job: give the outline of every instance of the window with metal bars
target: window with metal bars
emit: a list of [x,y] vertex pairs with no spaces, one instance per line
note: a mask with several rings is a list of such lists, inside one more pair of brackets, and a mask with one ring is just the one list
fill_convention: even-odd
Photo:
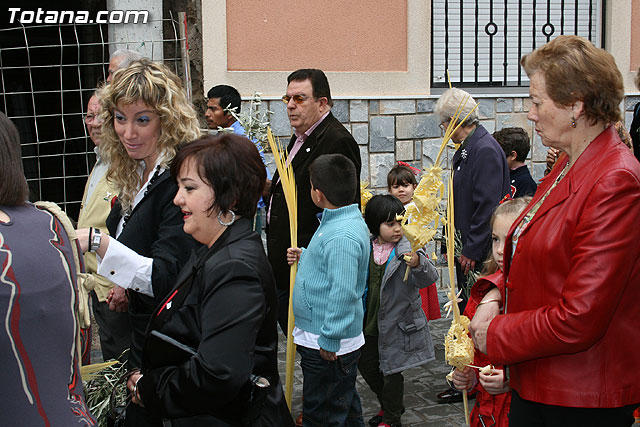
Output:
[[575,34],[589,39],[597,46],[601,46],[603,38],[605,0],[432,0],[432,38],[431,45],[432,63],[431,84],[433,88],[448,88],[447,69],[452,83],[455,87],[528,87],[528,78],[519,65],[519,58],[561,34]]

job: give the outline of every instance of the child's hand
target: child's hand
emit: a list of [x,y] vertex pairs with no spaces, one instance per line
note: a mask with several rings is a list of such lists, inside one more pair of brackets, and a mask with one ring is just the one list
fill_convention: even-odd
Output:
[[509,383],[504,381],[504,371],[501,369],[497,369],[493,368],[489,374],[483,374],[482,371],[479,375],[479,379],[480,383],[488,393],[494,395],[510,391]]
[[291,247],[287,249],[287,261],[289,265],[291,265],[297,261],[298,261],[302,252],[302,249],[298,247]]
[[552,167],[557,160],[560,153],[560,150],[553,148],[549,148],[547,154],[546,159],[546,163],[548,167]]
[[330,352],[321,348],[320,347],[319,351],[322,358],[323,359],[327,361],[334,361],[338,360],[338,358],[336,354],[336,352]]
[[465,390],[470,391],[475,385],[477,381],[475,373],[473,369],[467,366],[466,365],[463,371],[455,369],[453,373],[453,383],[455,388],[459,390]]
[[419,266],[419,254],[413,252],[411,253],[404,254],[404,259],[405,261],[410,267],[415,268]]

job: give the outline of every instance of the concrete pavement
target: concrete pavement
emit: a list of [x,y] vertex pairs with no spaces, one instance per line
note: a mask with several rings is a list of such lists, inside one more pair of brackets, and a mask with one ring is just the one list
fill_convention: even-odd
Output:
[[[445,375],[451,370],[444,361],[444,337],[451,323],[451,318],[447,319],[442,318],[428,323],[436,351],[437,360],[421,367],[404,371],[405,385],[404,403],[406,410],[402,417],[402,424],[406,427],[432,426],[437,427],[464,426],[463,403],[449,404],[437,404],[436,394],[446,389]],[[367,421],[379,411],[377,399],[359,374],[356,385],[362,401],[365,424],[368,427]],[[297,355],[294,377],[293,410],[294,418],[301,410],[302,382],[302,373]],[[97,363],[102,361],[96,323],[92,316],[93,333],[92,348],[92,362]],[[284,336],[280,333],[279,342],[279,370],[283,385],[285,374],[285,360],[286,342]],[[439,268],[445,277],[441,277],[438,286],[438,292],[441,305],[447,301],[445,294],[448,283],[446,275],[446,269]]]

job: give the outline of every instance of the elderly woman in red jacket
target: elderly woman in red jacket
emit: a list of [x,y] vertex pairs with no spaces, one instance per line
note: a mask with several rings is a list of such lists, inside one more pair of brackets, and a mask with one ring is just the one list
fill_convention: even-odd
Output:
[[[529,76],[532,105],[528,115],[544,145],[558,149],[565,153],[539,187],[532,201],[511,228],[505,246],[505,289],[489,291],[470,326],[477,346],[493,363],[509,365],[510,383],[513,391],[510,419],[511,426],[630,426],[633,422],[632,410],[640,404],[640,327],[640,311],[637,306],[640,296],[640,228],[636,225],[640,212],[640,165],[618,136],[611,124],[620,119],[619,105],[623,97],[622,77],[611,55],[578,36],[560,36],[521,59],[521,64]],[[505,314],[497,315],[503,301]]]

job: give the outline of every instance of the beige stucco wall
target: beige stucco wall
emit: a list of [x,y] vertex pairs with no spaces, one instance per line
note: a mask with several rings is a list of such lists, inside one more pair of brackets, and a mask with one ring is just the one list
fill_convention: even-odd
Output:
[[[328,71],[327,75],[330,83],[333,96],[352,96],[423,95],[429,93],[430,69],[430,4],[421,0],[406,0],[406,20],[407,24],[406,37],[406,71]],[[282,95],[286,88],[286,76],[295,69],[310,66],[323,68],[322,64],[311,63],[318,53],[293,50],[289,53],[291,67],[285,71],[230,71],[227,56],[229,49],[227,42],[227,13],[228,9],[226,0],[202,0],[203,57],[205,91],[214,84],[229,84],[235,87],[245,96],[257,91],[268,97]],[[359,2],[342,2],[342,13],[354,21],[361,21],[363,5]],[[267,45],[273,34],[256,31],[252,34],[252,28],[248,25],[244,34],[256,43]],[[279,29],[278,38],[285,34],[294,41],[310,29],[294,31],[293,24]],[[369,13],[386,14],[390,7],[382,1],[368,1]],[[333,50],[335,55],[349,55],[348,49],[336,44],[328,36],[326,45]],[[360,58],[359,69],[376,70],[375,58],[368,58],[368,64]],[[255,2],[242,2],[243,7],[248,8],[253,4],[256,8],[271,7],[269,3]],[[308,2],[318,9],[318,13],[322,13],[323,2]],[[330,32],[330,26],[335,23],[327,22],[324,32]],[[289,2],[289,8],[295,6],[296,2]],[[380,32],[386,31],[381,27]]]
[[[623,76],[625,85],[625,92],[630,93],[637,92],[634,82],[635,72],[630,71],[635,68],[631,65],[632,57],[640,55],[637,51],[640,47],[638,39],[633,44],[636,52],[632,55],[632,26],[636,32],[640,29],[640,18],[638,11],[640,4],[640,0],[612,0],[607,2],[606,21],[605,47],[614,57]],[[635,9],[636,14],[632,17],[632,9]],[[632,25],[632,19],[636,19],[636,23]]]
[[[296,14],[295,4],[304,4],[304,13],[313,13],[309,7],[316,7],[320,15],[325,2],[312,2],[303,0],[277,1],[272,4],[258,1],[230,3],[229,8],[226,0],[202,0],[203,59],[205,91],[215,84],[229,84],[235,86],[243,96],[248,96],[257,91],[268,97],[282,96],[286,88],[286,76],[295,69],[306,67],[327,67],[317,63],[321,57],[316,48],[301,51],[292,49],[289,53],[290,70],[281,63],[274,65],[268,57],[273,48],[272,39],[286,46],[288,37],[294,46],[303,35],[303,30],[296,30],[291,17]],[[333,97],[362,97],[417,96],[430,94],[430,61],[431,5],[429,0],[406,0],[407,17],[406,60],[406,71],[361,71],[376,69],[375,57],[350,58],[348,48],[327,36],[326,45],[335,58],[345,57],[345,65],[341,71],[327,71]],[[607,0],[605,46],[613,54],[624,78],[625,92],[629,94],[639,93],[634,84],[635,71],[640,64],[640,0]],[[240,61],[247,52],[241,52],[238,46],[227,46],[227,10],[235,22],[230,35],[243,37],[243,42],[264,46],[265,70],[282,70],[278,71],[241,71]],[[235,23],[244,8],[256,8],[245,16],[260,19],[260,14],[255,12],[265,7],[289,7],[286,17],[290,24],[277,29],[269,26],[260,26],[253,28],[248,19],[245,30],[239,32]],[[364,25],[362,2],[341,2],[341,14],[352,17],[353,21]],[[383,9],[377,14],[386,14],[391,11],[383,2],[376,0],[366,0],[369,14],[376,15],[377,8]],[[335,63],[327,63],[328,69],[338,69]],[[276,15],[269,12],[266,16],[267,20]],[[255,62],[248,69],[257,69]],[[333,22],[326,22],[328,29]],[[233,57],[227,62],[228,54]]]
[[631,49],[630,70],[637,71],[640,66],[640,1],[636,0],[632,2],[631,23],[631,33],[630,31],[631,38]]
[[303,0],[270,0],[269,7],[251,7],[249,2],[228,1],[226,5],[227,65],[229,71],[287,71],[300,66],[321,68],[326,71],[372,71],[376,72],[407,71],[407,0],[358,0],[356,18],[353,4],[340,0],[325,0],[318,2]]

